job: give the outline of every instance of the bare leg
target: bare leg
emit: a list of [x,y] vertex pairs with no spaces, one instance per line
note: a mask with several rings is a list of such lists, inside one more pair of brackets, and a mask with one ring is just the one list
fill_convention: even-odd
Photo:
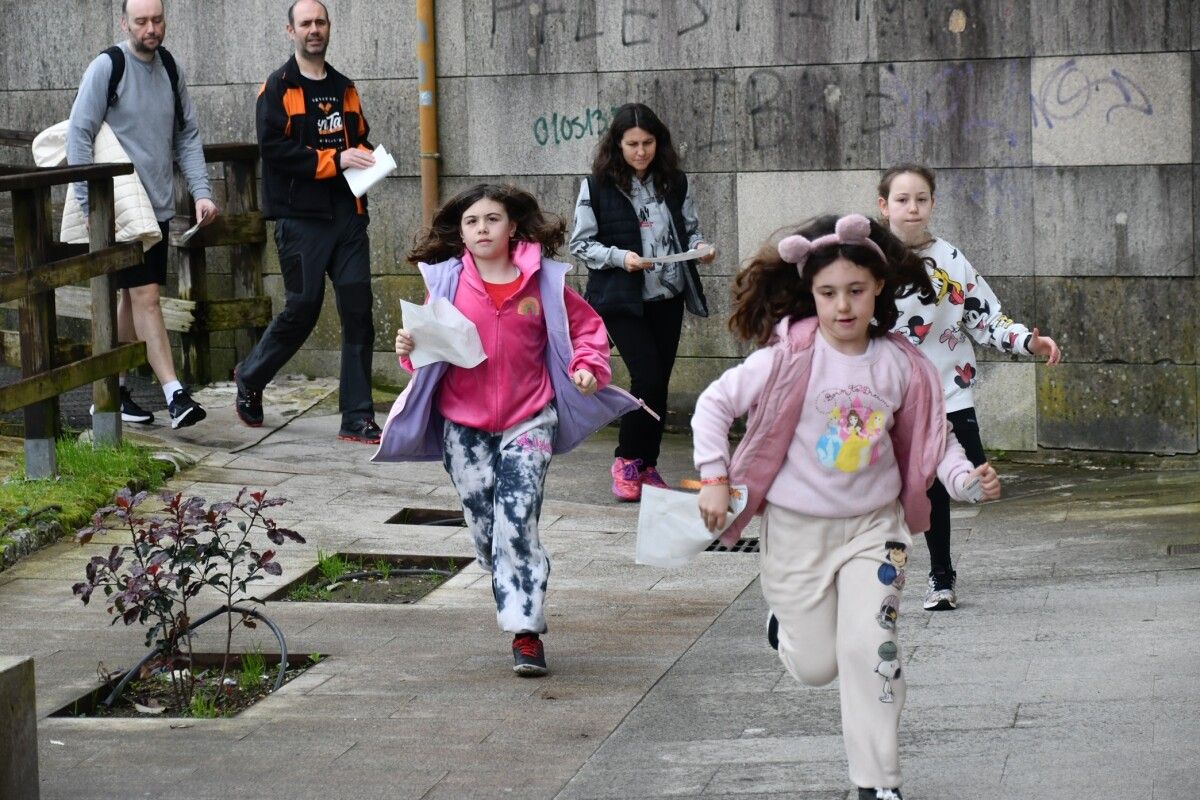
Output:
[[163,318],[159,298],[159,286],[154,283],[121,291],[118,312],[118,331],[122,342],[126,340],[125,332],[121,327],[121,302],[127,294],[131,308],[131,322],[137,334],[129,339],[137,339],[146,343],[148,361],[160,384],[165,385],[177,379],[170,343]]

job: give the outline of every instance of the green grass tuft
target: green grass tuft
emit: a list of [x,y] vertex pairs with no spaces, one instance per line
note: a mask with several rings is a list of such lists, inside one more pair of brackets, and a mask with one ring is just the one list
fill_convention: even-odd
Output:
[[117,447],[95,448],[72,438],[57,441],[58,479],[25,479],[21,439],[4,439],[0,444],[0,519],[12,520],[51,505],[59,505],[63,509],[52,516],[42,515],[37,519],[57,518],[67,532],[71,532],[88,523],[96,509],[110,503],[115,492],[126,485],[140,490],[158,488],[174,470],[167,462],[153,460],[149,449],[125,442]]

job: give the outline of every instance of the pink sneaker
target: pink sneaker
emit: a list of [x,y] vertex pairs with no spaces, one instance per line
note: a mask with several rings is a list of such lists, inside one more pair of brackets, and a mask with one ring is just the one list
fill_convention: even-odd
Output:
[[641,460],[616,457],[610,471],[613,478],[612,491],[615,496],[624,501],[639,501],[641,497],[641,483],[640,476]]
[[660,474],[655,467],[648,467],[640,471],[640,483],[643,485],[648,485],[656,488],[665,489],[671,488],[665,482]]

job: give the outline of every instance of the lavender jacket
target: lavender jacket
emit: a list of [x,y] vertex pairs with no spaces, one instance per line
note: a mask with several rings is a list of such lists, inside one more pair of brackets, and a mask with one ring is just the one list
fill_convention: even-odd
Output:
[[[565,453],[575,448],[594,432],[626,413],[645,405],[622,388],[609,386],[590,396],[580,394],[568,372],[573,353],[568,324],[565,297],[565,276],[571,266],[543,257],[538,276],[548,337],[545,358],[554,393],[559,422],[553,445],[553,453]],[[442,460],[444,420],[435,403],[436,392],[448,366],[446,362],[436,362],[416,370],[406,388],[395,401],[383,429],[380,445],[371,460],[377,462]],[[429,303],[442,296],[453,302],[463,267],[462,259],[456,257],[437,264],[419,266],[429,292]]]

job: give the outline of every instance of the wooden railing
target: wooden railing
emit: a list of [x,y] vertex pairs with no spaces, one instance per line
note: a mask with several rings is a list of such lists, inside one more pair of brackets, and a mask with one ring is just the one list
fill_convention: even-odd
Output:
[[[235,350],[238,358],[246,356],[272,318],[271,299],[263,295],[263,253],[266,240],[265,226],[258,204],[256,174],[259,152],[256,144],[227,143],[207,145],[203,150],[208,163],[222,162],[226,199],[220,215],[213,223],[203,228],[185,244],[179,244],[179,236],[193,223],[194,205],[182,178],[176,179],[176,214],[171,231],[171,257],[178,274],[179,297],[172,310],[184,316],[179,323],[183,353],[181,371],[190,382],[209,383],[214,378],[210,352],[210,334],[217,331],[236,330]],[[232,299],[211,299],[208,292],[205,250],[209,248],[231,246]]]
[[[22,381],[0,388],[0,413],[24,407],[28,475],[54,474],[53,442],[58,420],[56,395],[111,374],[113,403],[117,399],[116,373],[146,362],[143,343],[116,347],[115,308],[107,274],[141,261],[141,245],[134,243],[113,247],[114,239],[96,236],[95,232],[113,230],[112,176],[132,173],[132,164],[48,169],[0,166],[0,194],[11,192],[13,199],[13,236],[7,240],[0,232],[0,305],[17,301],[21,331],[0,331],[0,362],[22,366]],[[256,144],[210,144],[203,149],[207,163],[221,162],[227,195],[220,216],[184,244],[179,237],[194,220],[194,205],[181,177],[176,179],[176,215],[170,230],[170,259],[178,275],[179,298],[161,298],[167,330],[180,333],[183,353],[179,373],[189,382],[203,384],[214,378],[209,335],[215,331],[235,330],[236,357],[245,357],[273,316],[270,298],[263,295],[262,272],[266,232],[258,203],[256,173],[258,150]],[[92,219],[100,210],[96,203],[89,203],[90,246],[55,243],[49,191],[53,186],[87,179],[90,194],[98,183],[104,185],[94,197],[107,204],[107,218]],[[231,247],[232,298],[212,300],[207,293],[206,249]],[[115,422],[102,415],[110,409],[108,393],[97,388],[93,423],[97,442],[120,441],[120,418],[118,405]],[[56,340],[55,316],[92,320],[92,341],[90,346]],[[27,147],[33,134],[0,129],[0,146]],[[89,288],[70,285],[91,279]]]
[[[178,277],[178,298],[162,296],[161,302],[166,330],[180,334],[183,355],[178,370],[187,383],[206,384],[217,378],[211,356],[210,334],[218,331],[235,330],[235,360],[246,356],[272,317],[271,299],[263,295],[263,253],[266,240],[265,225],[258,206],[256,172],[258,149],[254,144],[233,143],[206,145],[204,151],[208,163],[221,163],[227,194],[219,217],[184,244],[178,238],[192,223],[195,208],[181,176],[176,179],[176,216],[171,225],[171,263]],[[231,247],[232,298],[211,298],[208,291],[206,250],[213,247]],[[58,316],[85,320],[91,317],[91,298],[87,288],[67,286],[56,290]],[[0,363],[16,364],[17,331],[0,331]],[[78,348],[66,341],[58,343],[59,352],[74,353]],[[0,236],[0,273],[5,270],[4,242]],[[4,144],[4,131],[0,130],[0,144]]]
[[[58,432],[58,394],[93,382],[93,428],[96,443],[114,443],[120,441],[121,425],[118,374],[146,362],[145,343],[117,344],[115,296],[110,274],[142,262],[140,243],[116,244],[113,177],[134,172],[132,164],[102,164],[49,169],[7,168],[0,170],[0,193],[9,193],[12,199],[13,271],[0,275],[0,302],[18,301],[22,380],[0,388],[0,414],[24,407],[26,475],[33,478],[53,476],[57,471],[55,442]],[[91,356],[65,364],[58,363],[55,356],[56,334],[55,289],[86,280],[91,281]],[[53,237],[54,223],[51,208],[52,187],[86,180],[89,193],[89,244],[85,247],[55,244]]]

